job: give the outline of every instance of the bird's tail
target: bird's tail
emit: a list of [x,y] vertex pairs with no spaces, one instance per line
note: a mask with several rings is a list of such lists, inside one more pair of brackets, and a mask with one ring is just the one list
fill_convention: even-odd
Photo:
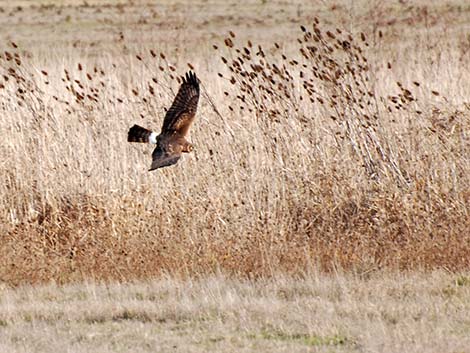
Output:
[[157,137],[156,133],[137,125],[134,125],[129,129],[128,134],[128,142],[150,143],[156,144],[157,142]]

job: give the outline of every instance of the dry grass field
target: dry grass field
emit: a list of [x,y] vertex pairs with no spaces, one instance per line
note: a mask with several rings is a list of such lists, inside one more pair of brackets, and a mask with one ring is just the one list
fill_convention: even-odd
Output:
[[415,274],[393,274],[375,273],[367,277],[339,274],[328,276],[312,273],[300,278],[280,276],[274,279],[253,281],[229,279],[222,276],[210,276],[203,279],[182,281],[167,277],[154,281],[144,281],[134,284],[97,285],[88,283],[78,285],[21,287],[15,290],[0,288],[0,351],[7,352],[251,352],[452,352],[470,352],[470,278],[442,272]]
[[[0,351],[17,352],[64,350],[75,352],[140,351],[405,352],[470,352],[470,320],[470,51],[470,5],[464,0],[434,1],[273,1],[267,0],[245,1],[197,0],[192,2],[87,0],[37,1],[0,1],[0,301]],[[170,106],[182,75],[192,67],[203,83],[197,117],[189,135],[196,152],[184,156],[177,165],[148,173],[152,146],[126,143],[128,128],[136,123],[159,131],[166,109]]]

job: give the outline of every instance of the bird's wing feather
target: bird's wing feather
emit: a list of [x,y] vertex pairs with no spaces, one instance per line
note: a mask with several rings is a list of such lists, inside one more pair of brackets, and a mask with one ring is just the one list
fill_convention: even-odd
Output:
[[162,128],[162,132],[168,132],[175,131],[181,136],[185,136],[194,118],[196,113],[200,90],[199,87],[199,81],[195,74],[189,71],[183,79],[183,82],[170,108],[167,112],[165,116]]
[[181,156],[181,152],[179,153],[171,152],[163,150],[159,144],[155,149],[152,154],[152,162],[151,166],[149,170],[150,171],[160,168],[172,165],[177,163]]

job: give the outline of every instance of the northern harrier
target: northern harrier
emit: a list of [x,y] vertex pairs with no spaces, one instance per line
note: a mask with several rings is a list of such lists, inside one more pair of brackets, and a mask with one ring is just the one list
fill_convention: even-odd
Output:
[[192,144],[185,139],[188,130],[195,117],[199,96],[199,80],[193,72],[187,72],[177,94],[170,108],[166,113],[160,135],[138,125],[134,125],[128,132],[128,142],[138,142],[156,144],[157,146],[152,154],[152,163],[149,171],[164,167],[169,166],[177,163],[183,153],[190,153],[193,149]]

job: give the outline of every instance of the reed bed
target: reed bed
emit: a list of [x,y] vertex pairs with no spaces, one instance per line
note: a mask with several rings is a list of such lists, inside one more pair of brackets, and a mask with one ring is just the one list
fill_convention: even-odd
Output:
[[[313,268],[329,271],[338,267],[363,272],[379,269],[468,269],[470,264],[470,158],[470,106],[461,93],[470,91],[468,83],[455,81],[457,77],[468,77],[465,46],[454,46],[444,39],[428,50],[418,46],[401,58],[394,58],[387,44],[389,36],[381,31],[353,31],[314,19],[296,28],[297,42],[260,42],[231,30],[199,56],[186,60],[184,55],[173,58],[145,42],[133,47],[122,34],[107,53],[75,56],[52,51],[51,57],[63,57],[52,62],[11,40],[0,56],[0,127],[3,137],[0,143],[1,166],[0,205],[0,280],[12,284],[49,281],[66,282],[88,279],[125,281],[163,275],[196,276],[219,272],[245,277],[269,276],[279,272],[300,274]],[[181,75],[192,68],[202,81],[202,93],[197,118],[189,136],[197,151],[185,156],[177,166],[147,173],[152,146],[126,144],[127,129],[135,123],[158,130],[179,85]]]

